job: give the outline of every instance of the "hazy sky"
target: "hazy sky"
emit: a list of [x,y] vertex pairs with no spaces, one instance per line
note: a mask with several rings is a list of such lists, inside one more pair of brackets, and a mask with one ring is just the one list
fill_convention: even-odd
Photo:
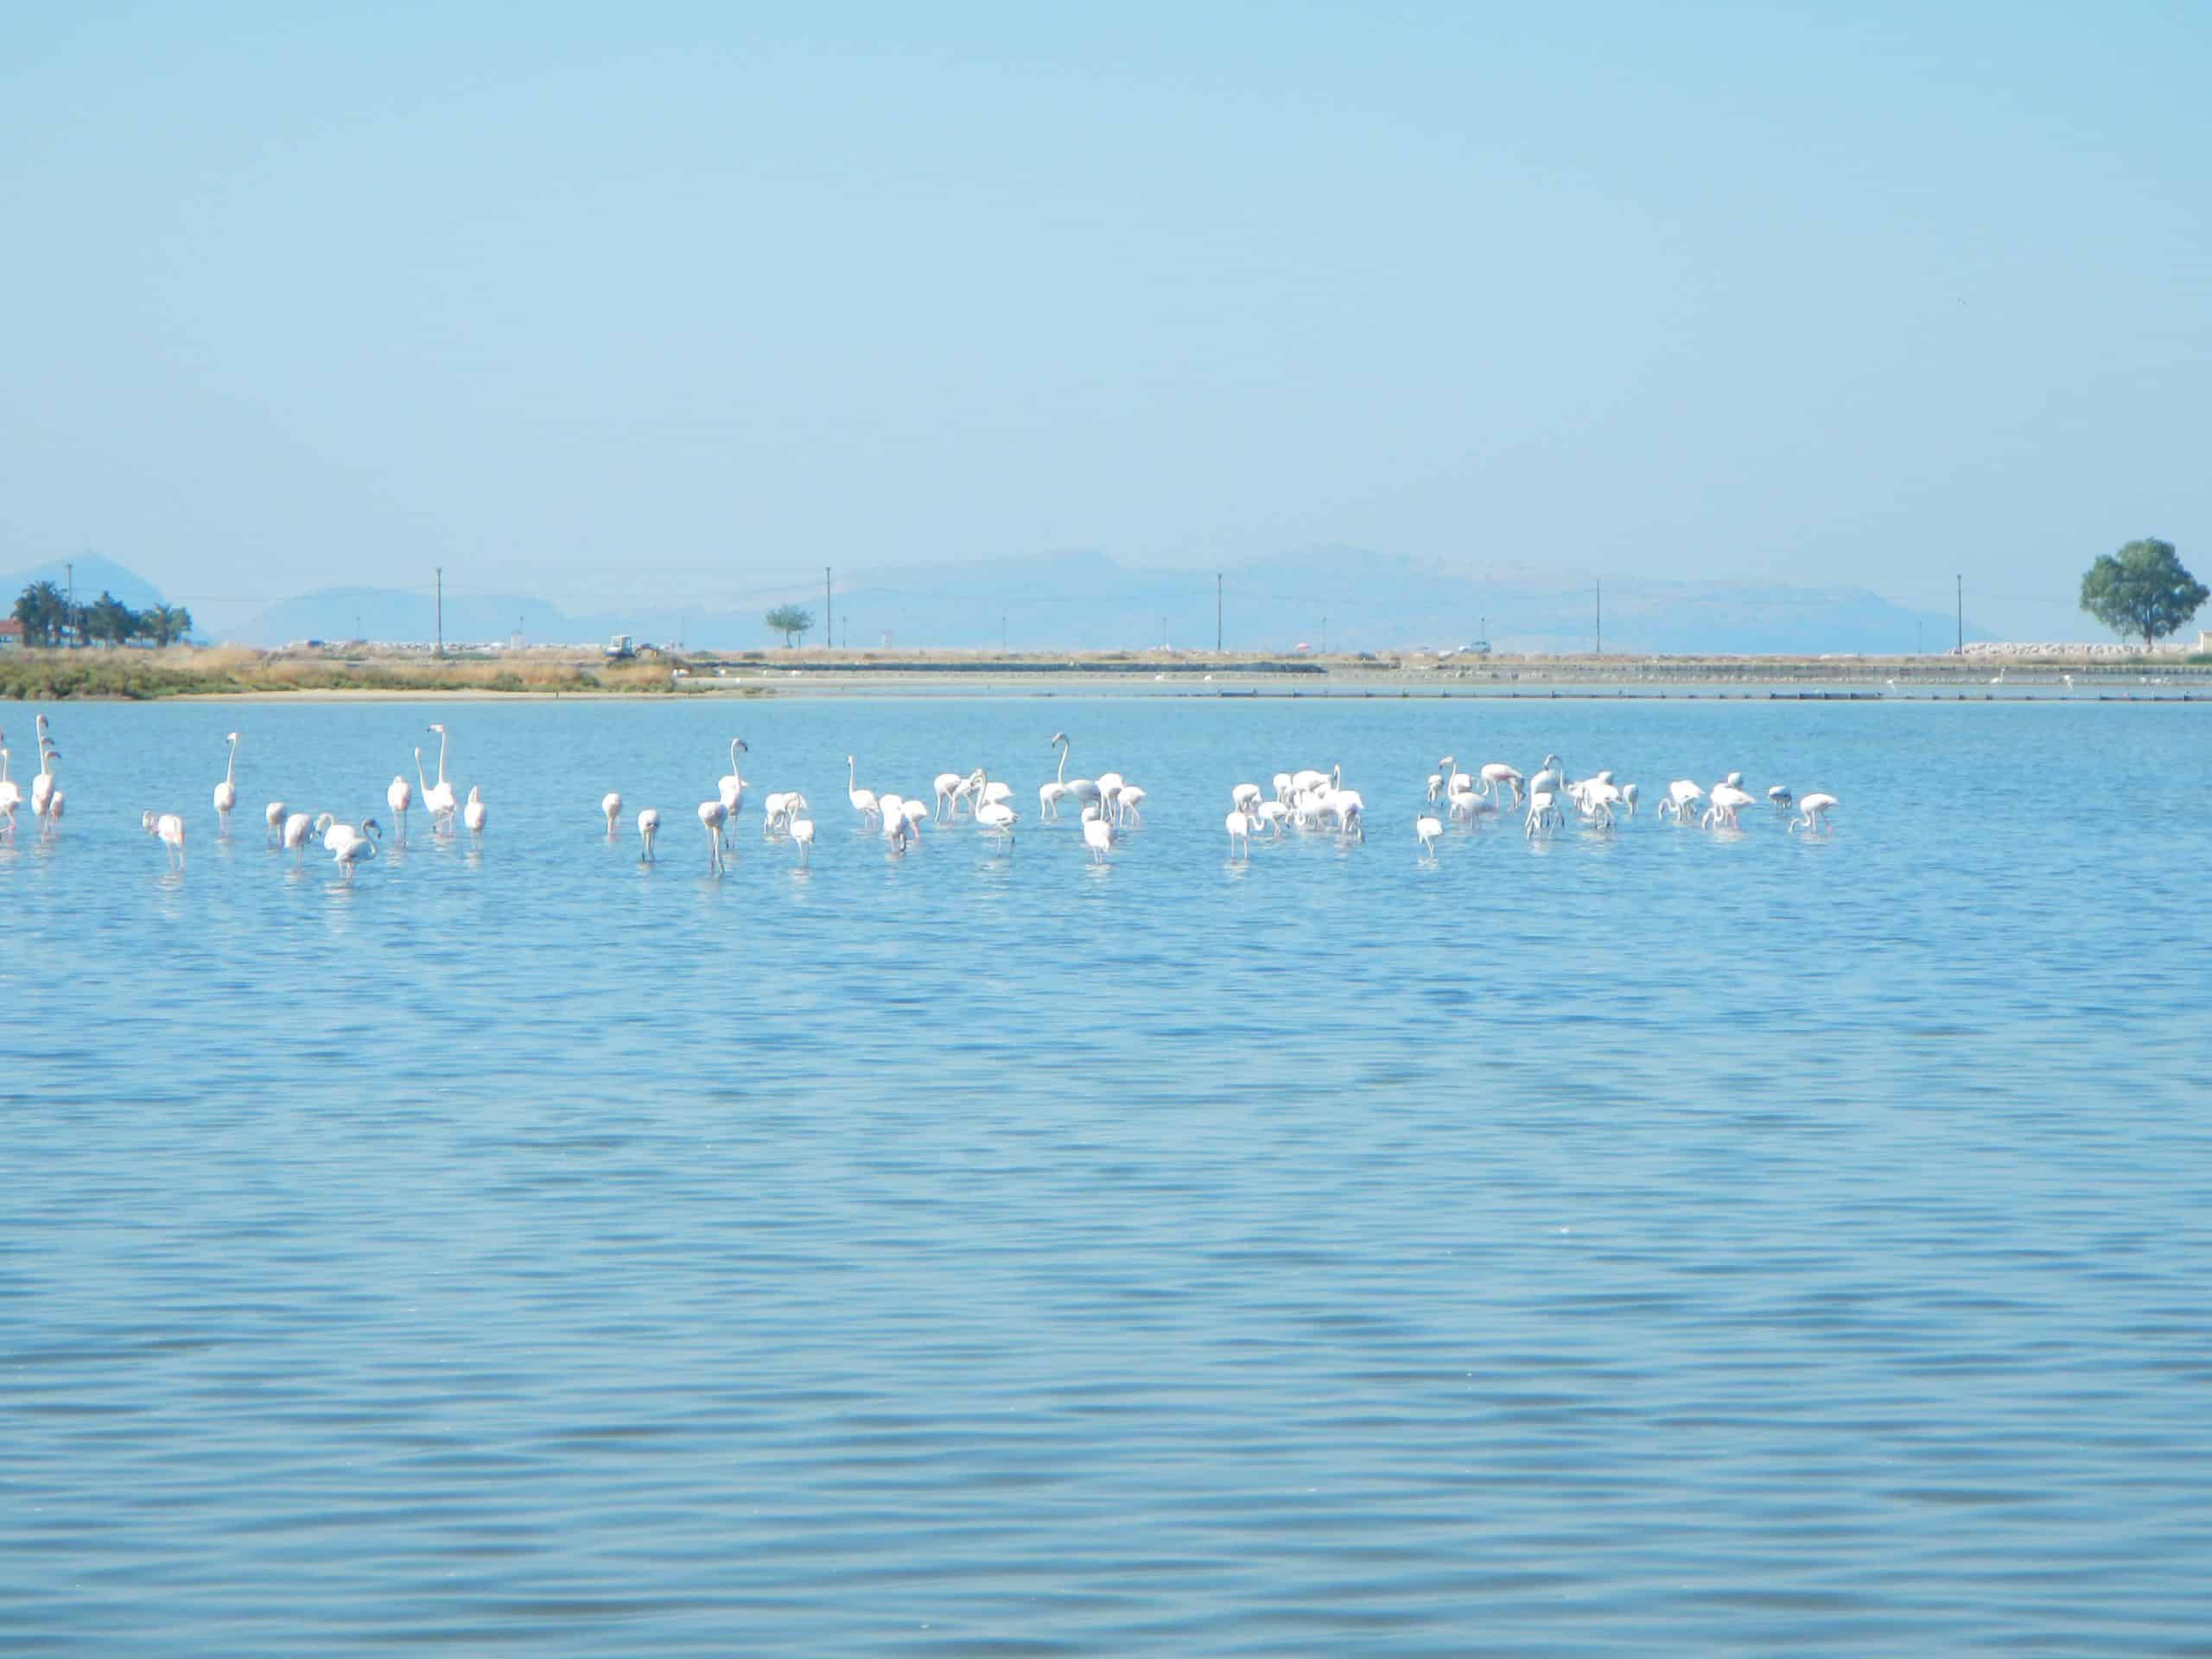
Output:
[[1191,567],[1338,542],[1455,563],[1611,575],[1851,580],[1938,610],[1963,571],[1975,615],[2032,638],[2095,633],[2071,599],[2088,560],[2136,535],[2161,534],[2211,569],[2212,6],[1805,6],[1151,5],[1004,6],[9,6],[0,24],[1,569],[93,545],[208,612],[335,583],[416,584],[442,563],[451,591],[524,588],[570,604],[610,604],[647,587],[725,602],[796,572],[1075,546]]

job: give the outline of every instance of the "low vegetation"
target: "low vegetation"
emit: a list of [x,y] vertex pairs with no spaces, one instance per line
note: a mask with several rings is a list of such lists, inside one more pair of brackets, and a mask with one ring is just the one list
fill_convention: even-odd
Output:
[[175,647],[165,650],[93,650],[10,653],[0,658],[0,699],[53,701],[77,698],[149,699],[179,696],[332,691],[523,693],[665,693],[672,689],[671,670],[665,664],[588,665],[545,661],[380,661],[372,658],[279,656],[237,648],[202,649]]

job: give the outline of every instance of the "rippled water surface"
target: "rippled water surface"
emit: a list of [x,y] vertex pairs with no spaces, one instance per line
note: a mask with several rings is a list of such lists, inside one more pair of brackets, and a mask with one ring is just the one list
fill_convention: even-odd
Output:
[[[1047,700],[54,707],[68,816],[0,846],[0,1650],[118,1653],[1341,1654],[2202,1650],[2212,1618],[2212,1192],[2203,1000],[2212,979],[2212,711],[2190,707]],[[263,801],[366,815],[438,717],[493,812],[481,850],[412,828],[351,887],[263,846]],[[1641,783],[1648,810],[1613,836],[1457,830],[1424,860],[1411,821],[1439,754],[1534,766],[1547,750]],[[1024,824],[1007,856],[963,826],[892,858],[845,804],[845,754],[868,786],[926,794],[935,772],[982,763],[1015,784]],[[1230,785],[1339,760],[1370,805],[1363,847],[1317,835],[1225,858]],[[1832,838],[1791,837],[1763,804],[1734,836],[1652,823],[1666,779],[1732,770],[1841,797]],[[1148,790],[1145,826],[1092,868],[1076,828],[1033,823],[1059,727],[1083,774],[1116,768]],[[710,880],[696,817],[741,731],[751,789],[729,873]],[[804,787],[822,830],[810,870],[759,834],[761,793]],[[657,866],[598,820],[609,787],[666,819]],[[243,810],[220,842],[208,799],[237,728]],[[184,875],[137,828],[148,806],[188,817]],[[0,705],[22,779],[34,710]]]

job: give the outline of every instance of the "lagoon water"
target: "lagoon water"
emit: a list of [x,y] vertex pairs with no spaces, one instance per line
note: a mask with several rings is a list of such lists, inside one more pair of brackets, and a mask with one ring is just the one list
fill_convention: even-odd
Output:
[[[2212,1111],[2203,1037],[2212,961],[2212,727],[2199,707],[1055,699],[52,707],[70,807],[59,836],[0,848],[0,1651],[124,1654],[1216,1654],[2201,1652],[2212,1615]],[[482,850],[413,831],[348,888],[263,846],[263,801],[384,817],[383,786],[439,717],[493,811]],[[1611,836],[1455,831],[1424,861],[1410,823],[1439,754],[1534,766],[1547,750],[1641,783],[1647,810]],[[845,806],[845,754],[868,785],[925,794],[935,772],[983,763],[1016,784],[1024,826],[1009,856],[963,826],[893,860]],[[1338,760],[1370,803],[1365,846],[1317,836],[1224,858],[1229,785]],[[1732,770],[1841,797],[1832,838],[1791,837],[1763,804],[1730,836],[1653,823],[1666,779]],[[1033,823],[1059,728],[1083,775],[1117,768],[1149,790],[1145,827],[1093,869],[1074,826]],[[751,789],[730,873],[711,880],[696,819],[741,731]],[[810,871],[759,836],[760,795],[801,785],[822,830]],[[607,788],[664,814],[659,863],[600,832]],[[233,838],[218,842],[209,800],[230,728],[245,734]],[[137,827],[146,806],[187,815],[185,875]],[[0,706],[22,779],[35,710]]]

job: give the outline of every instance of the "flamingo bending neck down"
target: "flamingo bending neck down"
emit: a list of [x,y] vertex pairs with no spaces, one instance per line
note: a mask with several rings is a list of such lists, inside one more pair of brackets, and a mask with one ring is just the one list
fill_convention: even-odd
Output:
[[1793,818],[1788,827],[1791,834],[1802,828],[1811,833],[1820,833],[1832,828],[1827,817],[1827,812],[1839,803],[1832,794],[1816,791],[1805,796],[1799,804],[1802,817]]
[[603,796],[601,806],[606,823],[607,838],[612,841],[618,832],[623,802],[619,791],[611,791]]
[[700,803],[697,810],[697,817],[709,836],[710,846],[709,872],[719,876],[724,871],[722,828],[727,817],[727,809],[719,799]]
[[1443,825],[1435,817],[1417,814],[1416,820],[1417,838],[1424,853],[1433,853],[1434,842],[1441,836]]
[[142,827],[145,832],[158,838],[163,844],[168,853],[170,867],[174,871],[181,872],[184,869],[186,831],[182,817],[174,813],[156,814],[149,810],[142,813]]
[[270,801],[264,808],[265,841],[273,843],[280,836],[288,810],[286,803],[280,801]]
[[314,820],[306,812],[294,812],[286,817],[281,833],[281,847],[296,852],[296,868],[303,867],[304,850],[314,828]]
[[642,861],[650,862],[654,861],[654,844],[660,822],[658,809],[647,808],[640,810],[637,815],[636,821],[642,844]]
[[380,841],[381,825],[372,817],[364,819],[359,832],[349,835],[332,849],[334,861],[342,873],[343,880],[350,884],[353,878],[355,866],[360,861],[376,856]]
[[479,787],[472,785],[463,812],[465,824],[474,839],[480,842],[487,821],[487,810],[481,799]]
[[[397,830],[397,844],[404,846],[405,842],[408,815],[413,802],[414,789],[403,776],[396,773],[387,788],[387,804],[394,817]],[[419,751],[417,751],[418,773],[419,770]]]

